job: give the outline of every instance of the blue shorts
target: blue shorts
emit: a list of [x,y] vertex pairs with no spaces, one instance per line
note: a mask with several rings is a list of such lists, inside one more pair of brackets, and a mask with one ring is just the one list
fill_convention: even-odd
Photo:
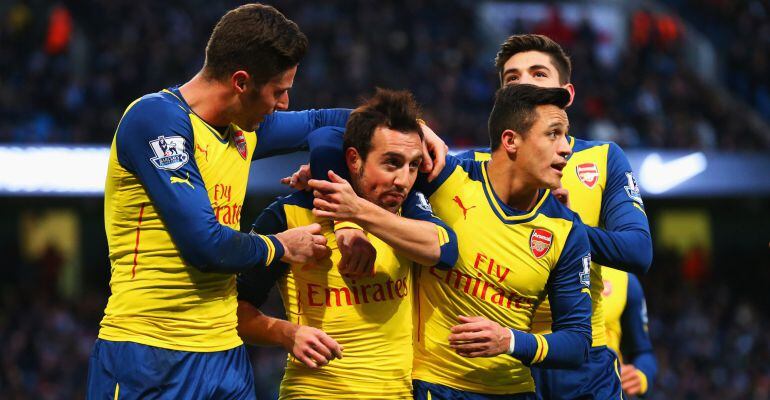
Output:
[[165,349],[131,342],[116,342],[97,339],[90,357],[86,399],[102,400],[127,399],[256,399],[253,373],[246,348],[242,345],[231,350],[214,352],[189,352]]
[[488,394],[484,394],[454,389],[443,385],[434,384],[419,380],[413,380],[413,396],[415,400],[536,400],[535,393],[524,393],[504,395]]
[[571,400],[588,400],[592,399],[603,400],[611,399],[616,400],[624,400],[619,372],[620,368],[617,356],[614,352],[605,346],[590,348],[588,361],[579,368],[574,370],[562,369],[549,369],[532,367],[531,371],[535,384],[538,400],[558,399]]

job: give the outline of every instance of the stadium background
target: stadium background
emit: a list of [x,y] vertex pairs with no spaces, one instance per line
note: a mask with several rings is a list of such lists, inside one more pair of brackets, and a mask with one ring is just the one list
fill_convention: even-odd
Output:
[[[579,137],[617,141],[627,151],[637,171],[653,155],[665,160],[693,154],[705,164],[691,181],[666,189],[640,176],[656,251],[651,272],[641,279],[647,296],[651,335],[660,367],[651,399],[770,399],[770,296],[770,180],[770,1],[703,0],[563,2],[554,7],[545,2],[413,1],[285,1],[271,2],[300,26],[310,39],[310,52],[302,63],[291,96],[291,109],[353,106],[376,86],[411,89],[424,107],[425,119],[454,149],[487,144],[486,121],[496,83],[492,62],[497,45],[510,33],[541,32],[561,43],[572,57],[577,98],[570,110],[571,133]],[[47,152],[44,158],[31,156],[53,144],[101,150],[109,144],[123,108],[138,96],[186,81],[200,68],[206,39],[218,17],[239,3],[224,1],[63,1],[59,2],[10,0],[0,3],[0,261],[0,399],[67,399],[84,397],[88,358],[108,294],[109,269],[100,195],[86,190],[65,192],[22,184],[73,167]],[[275,195],[286,192],[274,179],[294,169],[301,155],[254,166],[242,220],[244,230]],[[281,349],[251,348],[260,398],[275,398],[286,354]],[[78,180],[86,171],[57,175],[54,185]],[[280,301],[273,295],[267,312],[280,315]]]

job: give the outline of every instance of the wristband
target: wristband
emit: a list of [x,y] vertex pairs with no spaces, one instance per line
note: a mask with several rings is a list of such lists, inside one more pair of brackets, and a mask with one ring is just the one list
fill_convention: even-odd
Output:
[[513,329],[509,329],[511,334],[510,342],[508,350],[508,354],[511,355],[513,355],[515,346],[515,337]]

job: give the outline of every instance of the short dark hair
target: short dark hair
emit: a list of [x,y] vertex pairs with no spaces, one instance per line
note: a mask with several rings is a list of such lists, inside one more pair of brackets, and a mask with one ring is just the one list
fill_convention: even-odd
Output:
[[419,115],[419,108],[412,94],[407,90],[397,91],[377,88],[375,94],[352,112],[347,122],[343,140],[344,149],[351,147],[355,148],[364,161],[369,152],[373,135],[377,127],[383,126],[393,130],[404,132],[417,132],[422,141],[423,133],[418,121]]
[[506,40],[500,47],[495,59],[495,65],[498,72],[498,76],[502,84],[503,69],[506,62],[517,53],[532,51],[538,51],[549,55],[553,63],[559,74],[559,81],[561,85],[569,83],[571,78],[571,73],[572,67],[570,59],[559,44],[546,36],[537,34],[521,34],[509,36]]
[[490,148],[494,151],[501,145],[501,135],[503,131],[510,129],[524,136],[532,128],[537,116],[536,106],[545,105],[554,105],[562,109],[566,107],[570,100],[570,93],[562,88],[545,88],[527,84],[517,84],[503,87],[497,90],[494,105],[488,121],[488,127],[490,138]]
[[298,64],[307,51],[308,41],[297,25],[271,6],[254,3],[244,5],[229,11],[218,21],[208,41],[203,71],[205,76],[215,79],[222,79],[239,70],[246,70],[258,84],[265,84],[279,74]]

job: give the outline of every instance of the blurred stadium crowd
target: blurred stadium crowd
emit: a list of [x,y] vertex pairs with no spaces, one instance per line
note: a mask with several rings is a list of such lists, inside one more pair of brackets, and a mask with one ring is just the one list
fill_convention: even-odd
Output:
[[[763,128],[770,119],[770,1],[678,0],[671,3],[687,21],[699,27],[727,60],[718,82],[704,82],[685,64],[682,22],[671,15],[643,10],[630,13],[628,39],[617,61],[611,66],[597,61],[595,46],[602,39],[588,21],[568,26],[555,15],[547,22],[533,27],[514,23],[509,32],[541,32],[559,41],[572,56],[577,99],[570,111],[571,129],[577,136],[615,141],[625,147],[767,150],[770,146]],[[0,6],[0,143],[109,143],[122,110],[137,96],[179,83],[199,70],[205,40],[217,18],[235,3],[226,1],[150,2],[125,1],[56,3],[12,0]],[[417,0],[392,2],[358,1],[307,2],[287,0],[274,4],[298,24],[311,40],[310,52],[301,65],[292,95],[291,109],[351,106],[376,86],[411,89],[423,105],[428,123],[454,147],[486,144],[486,120],[497,83],[491,57],[483,53],[472,1]],[[657,250],[650,275],[641,279],[647,292],[651,333],[661,369],[651,398],[702,399],[769,398],[770,321],[766,312],[729,289],[726,281],[692,274],[693,268],[708,261]],[[56,286],[62,258],[52,248],[35,260],[25,260],[11,243],[4,243],[0,285],[0,399],[60,399],[83,398],[89,356],[106,300],[106,284],[87,288],[72,300],[58,296]],[[259,391],[270,398],[281,378],[284,353],[277,349],[251,349]],[[747,113],[757,113],[765,120],[758,125]],[[726,87],[731,96],[723,96],[714,86]],[[85,270],[107,269],[106,264]]]
[[[118,1],[102,2],[64,2],[53,5],[42,1],[12,1],[0,7],[0,36],[5,45],[0,57],[0,142],[52,143],[109,143],[122,110],[137,97],[178,83],[201,68],[204,42],[216,18],[234,2],[197,0],[181,3]],[[508,33],[527,32],[543,33],[557,39],[573,58],[577,99],[570,111],[572,133],[583,137],[613,140],[624,146],[712,149],[754,149],[770,147],[764,127],[770,119],[770,98],[767,74],[770,21],[767,2],[675,1],[700,26],[704,26],[717,47],[730,55],[721,82],[701,81],[685,63],[683,27],[677,17],[664,13],[641,10],[629,14],[629,34],[618,59],[609,65],[597,61],[596,46],[603,39],[587,19],[573,27],[560,19],[556,8],[550,20],[531,26],[515,22]],[[292,95],[292,109],[356,105],[358,98],[373,91],[374,86],[412,89],[423,106],[429,123],[453,145],[471,145],[487,143],[486,120],[497,83],[490,54],[483,53],[474,2],[425,0],[384,2],[336,0],[312,3],[288,0],[276,2],[276,6],[297,23],[310,39],[310,52],[301,65]],[[723,84],[738,98],[755,106],[766,120],[758,125],[748,118],[746,106],[714,89]],[[735,17],[739,22],[739,30],[730,29]]]

